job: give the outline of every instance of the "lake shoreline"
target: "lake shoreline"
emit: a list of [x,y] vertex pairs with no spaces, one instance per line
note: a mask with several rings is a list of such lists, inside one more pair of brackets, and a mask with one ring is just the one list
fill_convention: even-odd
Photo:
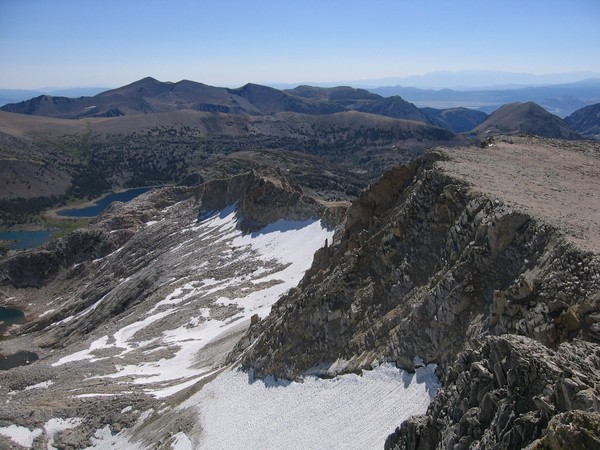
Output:
[[100,202],[111,195],[120,194],[134,190],[142,189],[146,189],[146,192],[154,188],[160,187],[162,186],[139,186],[141,187],[119,189],[106,193],[101,196],[91,200],[78,202],[73,204],[54,208],[44,211],[41,215],[49,220],[56,221],[71,221],[86,218],[90,219],[95,217],[99,214],[87,216],[67,216],[58,214],[62,211],[82,209],[95,206]]
[[[43,212],[39,216],[39,222],[35,223],[16,224],[8,227],[0,227],[0,246],[9,250],[25,250],[37,247],[50,241],[54,236],[60,236],[84,225],[98,216],[111,204],[115,201],[127,202],[149,191],[158,186],[146,186],[112,191],[92,200],[77,202],[69,205],[52,208]],[[64,211],[70,214],[64,216]],[[36,236],[42,234],[46,236]]]

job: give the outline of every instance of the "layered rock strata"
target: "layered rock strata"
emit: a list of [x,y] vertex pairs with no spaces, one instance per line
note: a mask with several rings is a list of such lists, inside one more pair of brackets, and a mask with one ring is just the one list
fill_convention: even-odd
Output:
[[[415,356],[438,364],[438,373],[445,386],[425,416],[408,422],[388,440],[388,448],[518,448],[539,439],[554,415],[571,410],[598,411],[600,398],[596,382],[600,366],[597,355],[600,338],[600,261],[597,253],[573,244],[565,217],[542,221],[529,201],[507,201],[486,189],[484,181],[474,185],[448,168],[468,161],[457,153],[435,152],[414,165],[389,171],[351,206],[344,227],[331,246],[319,252],[300,286],[275,304],[270,316],[252,327],[230,358],[242,355],[244,367],[255,369],[255,373],[293,379],[310,371],[327,376],[366,369],[383,361],[395,361],[399,367],[414,370]],[[523,140],[503,142],[509,159],[510,146],[530,147],[530,153],[520,155],[523,165],[541,156],[537,148],[559,147],[557,142]],[[563,209],[575,224],[598,228],[596,222],[577,221],[577,196]],[[492,149],[470,160],[501,157],[503,149]],[[582,151],[567,146],[560,158],[581,157]],[[600,153],[597,148],[586,149],[590,164],[597,164]],[[577,239],[588,237],[588,248],[596,248],[596,236],[578,233]],[[593,190],[598,180],[577,174]],[[577,373],[569,369],[569,364],[583,357]]]

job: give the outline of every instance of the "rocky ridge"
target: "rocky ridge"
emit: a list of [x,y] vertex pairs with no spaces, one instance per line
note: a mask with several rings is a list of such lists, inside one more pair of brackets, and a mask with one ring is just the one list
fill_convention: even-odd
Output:
[[567,117],[565,118],[565,122],[571,126],[576,131],[584,137],[588,139],[600,139],[600,103],[596,104],[590,105],[577,110]]
[[[176,408],[180,403],[223,369],[224,359],[255,314],[266,314],[271,303],[296,282],[292,263],[263,256],[248,243],[255,238],[266,240],[289,227],[291,234],[308,226],[317,231],[317,241],[302,243],[310,248],[324,245],[320,224],[337,222],[348,206],[343,202],[330,203],[304,195],[301,187],[274,173],[266,176],[252,171],[228,179],[214,180],[199,186],[161,188],[149,192],[126,204],[115,203],[87,227],[33,251],[11,252],[0,260],[0,304],[17,307],[25,311],[27,322],[10,330],[12,339],[0,341],[0,353],[7,355],[23,350],[36,352],[40,359],[33,364],[0,372],[0,391],[10,407],[0,409],[0,429],[6,434],[11,426],[30,439],[32,448],[46,448],[49,444],[72,448],[88,447],[100,433],[110,436],[128,428],[132,448],[171,448],[174,433],[184,430],[191,436],[199,435],[196,413],[189,408]],[[0,448],[22,448],[0,433]],[[66,429],[52,431],[57,419]]]
[[600,353],[597,343],[581,341],[563,343],[555,350],[542,346],[536,341],[523,336],[505,335],[485,337],[480,347],[462,352],[447,373],[446,388],[441,391],[430,407],[426,416],[416,416],[403,423],[386,441],[386,449],[482,448],[495,449],[518,448],[540,449],[549,448],[596,448],[600,443],[598,392]]
[[[12,423],[42,433],[33,440],[34,448],[44,448],[52,440],[73,447],[88,445],[95,431],[105,428],[110,435],[129,428],[128,436],[145,447],[171,448],[178,433],[202,434],[193,411],[180,405],[227,364],[239,364],[259,375],[295,379],[312,373],[326,377],[369,369],[386,361],[414,371],[422,362],[435,363],[444,386],[425,415],[408,420],[386,441],[387,448],[550,448],[558,442],[594,443],[598,435],[600,310],[600,265],[597,236],[598,146],[527,138],[496,139],[485,149],[437,150],[408,166],[395,168],[363,192],[346,213],[347,204],[307,196],[301,186],[274,170],[267,175],[251,172],[193,187],[166,188],[148,193],[128,205],[115,205],[88,228],[36,251],[10,254],[0,261],[1,304],[25,308],[31,321],[12,333],[19,336],[1,343],[3,351],[25,349],[40,352],[39,362],[0,375],[0,390],[10,401],[11,409],[2,411],[0,427]],[[321,221],[333,225],[345,218],[335,237],[315,253],[314,262],[299,285],[278,301],[269,316],[239,321],[240,304],[222,301],[278,287],[285,264],[259,259],[236,244],[228,217],[237,211],[237,225],[252,233],[276,219]],[[56,436],[41,431],[55,418],[81,417],[82,422]],[[157,371],[168,369],[183,355],[191,375],[155,380]],[[202,326],[231,326],[225,334],[205,345],[193,331]],[[558,216],[544,207],[557,199],[565,201]],[[516,177],[514,167],[537,167]],[[172,340],[174,328],[190,339]],[[575,179],[590,191],[567,185]],[[0,444],[11,449],[9,440],[0,436]],[[549,178],[549,166],[560,172]]]
[[[435,152],[411,166],[392,170],[362,194],[349,211],[343,230],[336,235],[333,245],[316,253],[315,263],[298,288],[277,302],[268,318],[253,325],[230,358],[242,357],[244,367],[254,368],[256,374],[293,379],[309,372],[327,376],[369,368],[384,361],[393,361],[401,367],[414,370],[414,357],[438,364],[438,372],[445,385],[425,416],[408,422],[388,440],[388,448],[478,448],[512,448],[528,445],[541,438],[553,416],[569,410],[599,411],[597,344],[600,340],[600,262],[598,253],[573,244],[566,222],[541,220],[530,203],[507,202],[482,190],[485,179],[475,186],[452,173],[451,166],[460,167],[464,160],[458,152]],[[522,154],[522,162],[547,143],[529,139],[531,155]],[[564,143],[562,158],[582,155]],[[584,236],[596,250],[593,234],[598,219]],[[588,164],[597,164],[598,148],[590,150]],[[569,364],[582,358],[581,364],[569,372]],[[571,209],[565,207],[569,215],[579,207],[575,199]],[[501,154],[504,148],[490,149],[489,154]],[[598,182],[577,174],[594,187]],[[486,152],[478,154],[480,163],[485,163]]]

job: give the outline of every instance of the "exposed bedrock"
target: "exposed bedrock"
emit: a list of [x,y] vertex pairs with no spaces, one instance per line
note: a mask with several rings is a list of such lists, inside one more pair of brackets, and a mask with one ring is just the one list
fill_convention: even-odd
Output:
[[[265,177],[253,171],[227,179],[215,180],[196,187],[171,187],[151,191],[126,204],[114,204],[88,226],[54,242],[30,251],[12,253],[0,261],[0,285],[5,296],[13,295],[13,302],[22,300],[30,304],[16,304],[28,310],[37,307],[42,308],[37,315],[34,310],[30,316],[39,316],[20,327],[20,333],[34,333],[36,344],[43,347],[64,347],[77,341],[103,324],[129,312],[135,306],[151,297],[160,296],[168,279],[186,278],[194,269],[185,267],[175,270],[182,263],[173,249],[196,237],[197,233],[188,226],[211,212],[216,212],[235,204],[240,228],[253,231],[279,219],[295,220],[322,219],[327,223],[339,222],[347,207],[344,201],[332,204],[304,195],[300,187],[291,185],[284,177]],[[50,300],[54,301],[51,312],[42,315],[44,307]],[[48,325],[59,324],[48,331]],[[94,314],[83,314],[92,310]]]
[[536,341],[522,335],[487,336],[479,349],[462,352],[447,373],[446,385],[430,406],[427,415],[414,417],[403,423],[387,440],[385,449],[466,449],[470,448],[513,449],[528,447],[532,449],[597,448],[600,443],[600,416],[599,412],[600,394],[597,388],[600,378],[600,350],[596,344],[579,340],[561,344],[556,351],[541,345]]
[[[270,316],[253,325],[230,358],[242,355],[244,367],[253,367],[258,376],[272,375],[292,379],[308,371],[326,375],[361,370],[383,361],[394,361],[402,368],[414,370],[414,357],[438,364],[438,373],[445,386],[425,416],[409,422],[389,440],[389,448],[453,448],[484,447],[510,448],[537,440],[553,415],[572,409],[599,410],[594,381],[600,368],[596,344],[600,338],[600,262],[596,254],[579,250],[564,238],[560,230],[497,198],[473,191],[466,183],[445,173],[435,162],[446,156],[436,152],[410,166],[391,170],[365,192],[349,209],[344,227],[331,246],[316,253],[315,262],[297,289],[291,291],[274,306]],[[564,362],[580,359],[583,384],[569,390],[577,382]],[[475,384],[471,372],[481,370],[483,374]]]

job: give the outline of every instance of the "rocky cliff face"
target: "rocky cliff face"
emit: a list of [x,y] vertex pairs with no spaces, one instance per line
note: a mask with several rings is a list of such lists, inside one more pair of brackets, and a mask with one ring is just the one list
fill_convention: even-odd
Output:
[[[560,230],[518,206],[472,189],[464,181],[441,170],[440,163],[449,156],[444,153],[435,153],[411,166],[390,171],[351,206],[344,228],[330,247],[321,250],[298,289],[290,292],[275,305],[270,316],[252,327],[233,355],[242,354],[244,366],[263,376],[269,374],[292,379],[308,371],[329,375],[368,368],[383,361],[393,361],[403,368],[414,369],[414,356],[439,364],[438,372],[445,385],[426,417],[413,419],[388,440],[388,448],[477,448],[517,448],[538,439],[554,414],[573,409],[599,411],[598,391],[594,382],[598,374],[597,343],[600,339],[600,262],[597,254],[580,250],[566,240]],[[567,367],[583,357],[577,372]]]
[[414,417],[405,422],[387,440],[385,449],[485,448],[494,449],[523,448],[529,445],[533,449],[556,448],[585,448],[586,443],[595,449],[600,443],[598,382],[600,374],[600,353],[597,344],[581,341],[562,343],[556,351],[541,345],[536,341],[521,335],[487,336],[478,348],[462,352],[447,373],[446,386],[431,405],[426,416]]
[[320,266],[313,268],[299,289],[278,303],[272,317],[257,326],[252,333],[262,336],[248,353],[245,364],[265,373],[291,378],[310,367],[329,360],[334,371],[360,369],[377,361],[392,359],[403,367],[412,368],[413,356],[420,356],[427,362],[437,362],[444,371],[468,342],[475,346],[485,334],[513,333],[529,336],[552,348],[564,340],[578,336],[596,338],[595,315],[597,306],[593,296],[600,287],[598,258],[591,253],[579,252],[565,241],[556,230],[514,207],[481,194],[471,193],[465,183],[449,177],[435,167],[435,155],[409,168],[400,168],[388,173],[352,206],[344,230],[336,244],[319,254]]

